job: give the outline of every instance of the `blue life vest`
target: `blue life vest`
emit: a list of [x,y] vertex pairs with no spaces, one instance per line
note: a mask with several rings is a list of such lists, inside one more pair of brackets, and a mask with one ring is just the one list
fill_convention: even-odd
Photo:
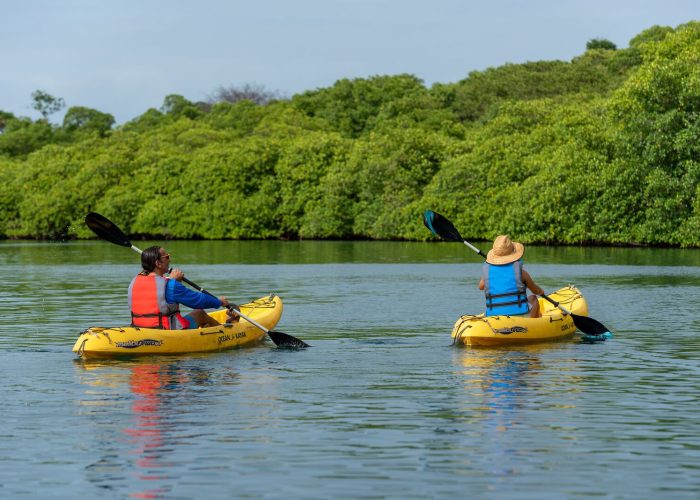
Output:
[[486,299],[486,316],[505,315],[520,315],[529,313],[529,305],[527,301],[526,288],[522,278],[522,259],[505,265],[496,265],[484,263],[482,267],[482,276],[485,286],[484,290]]

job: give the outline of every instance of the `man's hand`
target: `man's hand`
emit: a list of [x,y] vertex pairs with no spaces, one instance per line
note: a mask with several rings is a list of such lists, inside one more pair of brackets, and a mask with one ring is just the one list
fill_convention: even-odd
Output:
[[219,298],[223,305],[228,308],[227,319],[227,323],[238,321],[240,317],[234,310],[239,310],[239,306],[234,303],[230,302],[227,298],[223,296]]
[[182,281],[184,277],[184,273],[179,269],[178,268],[174,268],[170,270],[169,275],[170,278],[180,282]]

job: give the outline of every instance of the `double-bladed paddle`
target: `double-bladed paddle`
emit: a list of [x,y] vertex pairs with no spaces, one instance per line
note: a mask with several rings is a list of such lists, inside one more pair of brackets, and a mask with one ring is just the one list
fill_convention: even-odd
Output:
[[[425,226],[434,234],[448,241],[453,241],[462,242],[485,259],[487,257],[484,253],[464,239],[451,221],[439,214],[430,210],[426,210],[423,215],[423,221]],[[596,320],[592,318],[575,314],[565,308],[558,302],[545,295],[540,296],[560,309],[566,314],[570,315],[576,327],[588,336],[605,338],[605,334],[612,335],[608,328]]]
[[[86,225],[100,238],[120,246],[130,248],[140,254],[143,251],[133,245],[126,235],[112,221],[97,213],[91,212],[85,218]],[[244,319],[266,333],[275,344],[280,347],[292,347],[297,348],[310,347],[306,343],[299,339],[282,332],[269,330],[251,318],[245,315],[238,310],[232,307],[231,309]],[[195,283],[183,277],[183,281],[199,291],[208,295],[214,296],[212,293],[204,289]]]

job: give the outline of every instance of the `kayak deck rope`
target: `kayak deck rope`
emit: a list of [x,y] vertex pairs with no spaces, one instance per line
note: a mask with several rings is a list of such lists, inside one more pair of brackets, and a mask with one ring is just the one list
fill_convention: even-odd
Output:
[[82,342],[77,352],[78,357],[79,356],[81,356],[84,354],[85,350],[85,345],[88,339],[86,337]]
[[454,336],[453,345],[455,345],[461,338],[461,337],[467,329],[473,327],[469,323],[474,320],[481,321],[485,322],[491,326],[485,318],[481,316],[475,315],[464,315],[460,317],[461,321],[457,327],[458,331]]
[[581,297],[581,293],[577,291],[573,285],[569,284],[568,289],[559,291],[558,295],[559,294],[562,298],[557,301],[563,305],[567,305],[573,303],[577,299]]

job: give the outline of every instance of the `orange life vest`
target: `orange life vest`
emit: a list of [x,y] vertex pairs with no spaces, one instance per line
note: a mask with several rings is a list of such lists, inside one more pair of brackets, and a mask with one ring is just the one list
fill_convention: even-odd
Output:
[[179,304],[168,304],[166,300],[165,295],[168,278],[155,275],[143,275],[139,274],[132,281],[129,287],[129,299],[132,321],[131,325],[136,327],[166,329],[183,329],[187,321],[180,315]]

